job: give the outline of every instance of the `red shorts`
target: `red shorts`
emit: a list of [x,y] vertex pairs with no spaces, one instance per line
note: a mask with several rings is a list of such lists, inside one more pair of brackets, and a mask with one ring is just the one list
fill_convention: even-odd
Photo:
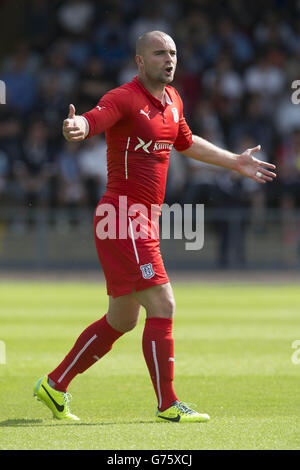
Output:
[[[96,209],[94,217],[94,237],[98,256],[106,278],[107,294],[116,297],[128,294],[134,290],[139,291],[155,285],[163,284],[169,282],[161,256],[158,236],[144,238],[138,237],[134,237],[132,228],[135,220],[126,213],[123,219],[123,234],[126,234],[126,239],[119,236],[121,230],[119,223],[120,217],[118,200],[107,196],[103,196]],[[110,224],[108,221],[108,213],[105,211],[106,203],[113,207],[116,213],[116,226],[107,237],[103,236],[105,225],[105,232],[108,232],[108,228]]]

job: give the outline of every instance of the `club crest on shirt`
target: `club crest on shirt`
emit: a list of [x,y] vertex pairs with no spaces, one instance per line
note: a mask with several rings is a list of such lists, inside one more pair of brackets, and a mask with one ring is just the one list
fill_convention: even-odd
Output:
[[172,110],[173,115],[174,119],[174,121],[176,124],[179,120],[179,117],[177,108],[175,107],[173,107]]
[[142,270],[142,275],[144,279],[152,279],[150,278],[154,277],[155,273],[154,271],[151,263],[150,263],[140,266],[141,272]]

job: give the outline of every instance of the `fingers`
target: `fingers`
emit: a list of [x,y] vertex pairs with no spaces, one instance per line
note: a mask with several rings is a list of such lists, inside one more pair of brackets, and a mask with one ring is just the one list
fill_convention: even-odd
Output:
[[[267,162],[261,161],[253,157],[253,158],[258,164],[258,165],[254,178],[256,181],[263,184],[269,181],[273,181],[273,179],[277,177],[276,173],[268,170],[275,170],[276,166],[273,164]],[[261,150],[261,145],[259,145],[249,150],[250,155],[257,152]],[[259,176],[256,175],[258,174]]]
[[274,170],[276,169],[276,165],[261,161],[258,160],[258,165],[259,163],[258,170],[259,171],[262,173],[266,180],[271,181],[277,176],[275,172],[271,171],[268,170],[270,169]]
[[77,127],[74,120],[67,119],[63,121],[63,128],[66,129],[73,130],[77,130],[80,128],[78,127]]
[[63,134],[66,140],[71,141],[76,141],[83,140],[85,136],[83,131],[75,123],[73,119],[65,119],[63,123]]
[[260,165],[261,166],[266,167],[272,169],[276,169],[276,166],[273,164],[267,162],[261,161],[258,160],[258,161]]
[[264,183],[268,182],[261,177],[260,178],[255,175],[253,178],[253,179],[259,183],[266,184]]
[[[273,164],[259,160],[254,157],[253,157],[256,162],[258,162],[258,163],[261,167],[265,167],[271,169],[276,169],[276,166]],[[251,149],[248,149],[249,154],[252,154],[257,152],[261,150],[261,145],[259,145]],[[276,176],[275,173],[274,175]]]
[[68,117],[69,119],[73,119],[75,115],[75,106],[72,104],[70,104],[69,107],[69,112]]
[[83,140],[85,136],[84,132],[77,127],[71,127],[73,128],[69,128],[63,129],[63,134],[66,140],[71,141],[78,141]]
[[266,183],[268,181],[273,181],[273,179],[277,177],[276,173],[269,171],[262,167],[258,167],[258,168],[255,174],[254,179],[258,182],[262,183]]
[[263,168],[260,168],[261,173],[267,178],[265,179],[271,180],[277,176],[276,173],[269,171]]
[[66,136],[66,140],[70,141],[71,142],[78,142],[84,140],[84,135],[81,131],[80,135],[76,136],[74,136],[67,138]]

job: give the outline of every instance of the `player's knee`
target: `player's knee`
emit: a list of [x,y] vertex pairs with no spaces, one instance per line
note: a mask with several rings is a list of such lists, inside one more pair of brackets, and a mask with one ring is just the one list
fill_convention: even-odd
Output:
[[164,299],[163,300],[161,304],[161,312],[159,313],[163,314],[164,317],[168,318],[172,318],[174,315],[176,306],[174,297],[170,296],[169,296]]
[[122,315],[116,314],[116,313],[109,310],[107,314],[107,320],[108,322],[114,329],[123,333],[125,333],[132,330],[137,325],[138,321],[138,313],[136,316],[132,316],[132,317],[124,315],[124,312],[122,312]]
[[136,319],[134,320],[128,321],[124,326],[124,332],[128,332],[134,329],[136,326],[138,322],[138,320]]

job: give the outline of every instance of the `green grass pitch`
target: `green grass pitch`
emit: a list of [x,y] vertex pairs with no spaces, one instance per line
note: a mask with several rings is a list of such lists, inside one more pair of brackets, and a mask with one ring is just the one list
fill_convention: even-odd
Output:
[[209,413],[212,420],[206,424],[155,423],[154,418],[156,400],[142,354],[141,339],[145,317],[143,310],[137,328],[121,338],[114,346],[113,350],[84,374],[77,376],[68,389],[73,396],[70,409],[82,419],[79,423],[66,423],[53,420],[50,411],[32,397],[32,389],[38,378],[51,370],[61,361],[83,329],[106,312],[107,298],[104,284],[94,283],[1,282],[0,287],[0,339],[6,344],[6,364],[0,364],[0,449],[137,449],[173,450],[206,449],[300,449],[300,397],[299,388],[300,366],[292,362],[292,342],[300,338],[299,299],[299,287],[290,285],[233,285],[173,284],[177,307],[174,323],[175,357],[175,389],[181,400],[196,404],[199,411]]

